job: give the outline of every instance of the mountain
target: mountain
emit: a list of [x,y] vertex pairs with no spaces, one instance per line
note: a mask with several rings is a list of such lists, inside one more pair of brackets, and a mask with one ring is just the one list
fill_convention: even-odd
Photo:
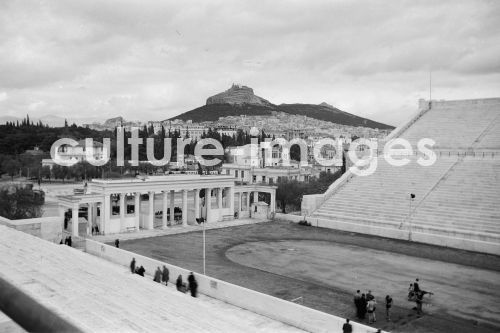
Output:
[[272,104],[268,101],[258,96],[254,95],[253,89],[246,86],[242,86],[233,84],[232,87],[224,92],[215,95],[208,98],[205,105],[218,104],[225,104],[238,105],[247,104],[256,105],[271,106]]
[[191,110],[169,119],[170,120],[178,119],[183,120],[192,120],[193,122],[212,121],[216,121],[221,117],[245,115],[261,116],[272,115],[273,110],[274,111],[297,115],[303,115],[313,118],[339,124],[353,126],[359,126],[382,129],[392,129],[395,127],[354,115],[336,108],[324,102],[318,105],[314,104],[284,104],[276,105],[261,97],[254,95],[253,89],[245,86],[241,86],[233,84],[231,88],[223,92],[210,97],[207,100],[206,105]]

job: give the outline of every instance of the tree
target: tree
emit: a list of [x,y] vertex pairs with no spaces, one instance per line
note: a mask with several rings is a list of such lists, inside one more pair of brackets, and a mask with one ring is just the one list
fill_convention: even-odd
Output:
[[7,159],[9,160],[5,160],[2,164],[2,167],[3,171],[7,173],[12,179],[13,181],[14,176],[18,173],[20,168],[21,168],[21,165],[18,160],[14,159]]
[[43,193],[37,192],[25,187],[19,187],[9,188],[5,187],[0,189],[0,215],[9,219],[24,219],[41,217],[42,213],[42,208],[44,201]]
[[276,192],[276,199],[280,204],[282,211],[282,213],[286,213],[286,206],[289,204],[300,207],[300,203],[302,195],[302,187],[300,183],[295,180],[290,181],[286,179],[279,183]]

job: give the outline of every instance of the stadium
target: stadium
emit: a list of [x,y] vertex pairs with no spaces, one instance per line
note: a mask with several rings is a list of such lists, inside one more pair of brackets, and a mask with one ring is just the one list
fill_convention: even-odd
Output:
[[[183,196],[183,207],[194,205],[194,215],[183,216],[184,229],[165,230],[153,227],[145,231],[91,235],[82,231],[80,219],[75,212],[69,229],[74,238],[74,249],[45,240],[44,225],[54,222],[46,219],[36,222],[0,219],[0,262],[3,268],[0,274],[0,310],[15,322],[0,323],[7,330],[18,331],[223,332],[341,332],[346,318],[350,318],[354,332],[374,332],[378,329],[397,332],[495,332],[499,329],[500,228],[500,98],[447,101],[421,101],[417,112],[402,126],[395,129],[386,140],[401,138],[409,141],[414,147],[420,138],[433,138],[436,162],[430,166],[422,166],[415,161],[422,156],[409,154],[403,157],[410,161],[404,166],[391,166],[379,152],[376,171],[370,176],[357,176],[349,170],[323,194],[306,196],[302,200],[302,216],[276,213],[269,219],[244,219],[206,223],[206,231],[192,220],[199,218],[198,195],[190,202]],[[352,298],[358,288],[364,293],[372,291],[379,305],[377,322],[371,325],[365,320],[357,320]],[[417,316],[413,308],[416,303],[407,301],[408,287],[417,277],[422,289],[433,293],[424,297],[423,316]],[[174,289],[175,280],[180,274],[185,279],[191,271],[196,275],[200,295],[196,299]],[[221,217],[228,215],[224,209],[242,211],[242,196],[232,196],[240,190],[229,190],[224,202],[217,200]],[[59,198],[64,203],[93,203],[97,195],[76,194]],[[153,282],[155,269],[167,266],[171,276],[167,286]],[[384,320],[384,295],[390,295],[395,300],[391,321]],[[132,258],[147,271],[145,278],[130,272],[129,265]],[[132,220],[144,229],[157,223],[151,218]],[[216,216],[210,203],[207,215]],[[113,245],[115,239],[120,239],[120,249]],[[306,219],[308,225],[298,224]]]

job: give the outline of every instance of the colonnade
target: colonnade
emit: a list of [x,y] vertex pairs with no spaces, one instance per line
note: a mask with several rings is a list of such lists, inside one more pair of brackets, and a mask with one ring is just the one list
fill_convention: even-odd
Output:
[[[269,212],[275,212],[275,188],[246,188],[231,186],[207,187],[175,190],[171,189],[112,193],[96,194],[88,198],[75,196],[71,202],[64,202],[64,207],[72,209],[72,221],[78,221],[78,214],[80,206],[88,206],[88,215],[86,231],[79,232],[91,235],[94,226],[98,226],[100,234],[112,234],[143,229],[150,230],[156,228],[168,228],[178,224],[184,226],[194,224],[202,217],[207,223],[219,221],[230,220],[236,218],[251,217],[250,210],[252,202],[258,202],[259,192],[268,192],[271,196]],[[79,236],[78,223],[72,223],[71,233],[75,236]],[[160,197],[160,207],[156,207],[154,199]],[[147,194],[147,201],[142,210],[144,194]],[[180,210],[175,215],[176,199]],[[161,218],[161,225],[157,222]]]

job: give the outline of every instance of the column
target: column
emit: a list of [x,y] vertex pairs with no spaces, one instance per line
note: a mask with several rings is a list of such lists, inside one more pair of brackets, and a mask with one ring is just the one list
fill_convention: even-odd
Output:
[[195,219],[198,219],[200,216],[200,206],[199,189],[195,189],[194,192],[194,203],[195,215],[194,213]]
[[236,193],[238,194],[237,207],[238,217],[241,211],[241,207],[242,193],[240,192],[241,193]]
[[110,221],[111,209],[111,199],[109,194],[106,194],[104,200],[103,205],[103,209],[101,209],[101,227],[100,231],[103,235],[107,235],[109,226]]
[[211,219],[211,188],[206,188],[205,191],[205,197],[206,215],[206,222],[209,222]]
[[188,206],[188,198],[187,193],[188,195],[188,190],[183,190],[182,195],[182,222],[183,226],[187,226]]
[[125,217],[125,209],[126,211],[125,204],[125,194],[121,193],[120,194],[120,225],[122,225]]
[[253,200],[254,200],[253,202],[257,203],[258,201],[258,192],[254,191],[256,192],[253,192]]
[[270,211],[271,213],[275,213],[275,191],[271,191],[270,194]]
[[222,209],[223,205],[222,204],[222,199],[223,189],[221,186],[219,189],[218,187],[217,194],[217,206],[219,210]]
[[247,206],[246,204],[247,211],[250,211],[250,198],[251,192],[246,192],[246,196]]
[[233,219],[234,215],[234,187],[229,187],[228,190],[229,190],[228,193],[227,200],[229,200],[229,209],[230,213],[232,216]]
[[170,219],[171,225],[172,227],[175,223],[174,215],[175,201],[175,192],[176,191],[172,190],[170,192]]
[[88,204],[87,219],[87,235],[91,235],[91,229],[93,225],[95,220],[94,217],[94,212],[95,210],[94,203],[90,203]]
[[162,219],[162,226],[164,229],[167,228],[167,219],[168,201],[168,191],[164,191],[162,192],[163,196],[163,203],[162,208],[163,212]]
[[154,229],[154,219],[155,215],[154,208],[154,204],[155,192],[149,192],[149,209],[148,211],[149,213],[147,218],[146,229],[150,230]]
[[135,225],[136,231],[139,231],[140,227],[140,217],[141,211],[140,213],[141,207],[141,193],[137,193],[136,191],[135,196],[134,210],[135,212]]
[[74,204],[73,203],[72,212],[72,236],[78,236],[79,219],[78,218],[79,207],[78,203]]
[[221,186],[217,191],[217,206],[218,210],[217,215],[217,221],[222,221],[222,206],[223,208],[222,201],[222,195],[223,189]]

